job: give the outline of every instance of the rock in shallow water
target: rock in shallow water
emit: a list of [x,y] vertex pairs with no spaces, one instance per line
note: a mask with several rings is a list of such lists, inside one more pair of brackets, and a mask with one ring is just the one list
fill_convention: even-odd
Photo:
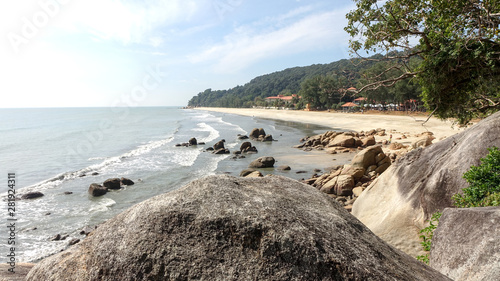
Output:
[[42,260],[29,274],[26,280],[261,280],[450,280],[434,270],[384,243],[332,199],[315,189],[291,179],[276,176],[254,179],[238,178],[218,175],[197,180],[175,191],[154,197],[136,205],[101,225],[83,241],[63,252]]
[[40,192],[29,192],[27,193],[22,195],[21,198],[22,199],[32,199],[39,198],[44,196],[44,194]]
[[118,178],[110,178],[112,179],[108,179],[103,182],[103,186],[109,189],[120,189],[121,187],[121,180]]
[[93,183],[89,186],[88,193],[91,195],[95,197],[105,195],[107,192],[107,188],[96,183]]

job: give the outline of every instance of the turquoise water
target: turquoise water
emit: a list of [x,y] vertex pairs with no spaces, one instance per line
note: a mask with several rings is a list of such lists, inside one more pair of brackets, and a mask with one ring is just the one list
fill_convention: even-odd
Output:
[[[79,108],[45,109],[0,109],[0,169],[1,177],[0,192],[4,201],[6,197],[8,173],[15,173],[17,195],[32,191],[41,191],[45,196],[39,199],[16,201],[16,256],[18,262],[33,262],[64,249],[71,238],[84,238],[79,233],[82,228],[99,224],[135,204],[156,195],[176,189],[193,180],[211,174],[224,173],[236,176],[253,160],[261,156],[274,156],[278,161],[277,165],[291,165],[293,170],[283,175],[298,179],[310,177],[315,167],[299,159],[311,155],[292,148],[303,136],[321,133],[328,129],[312,125],[253,118],[194,110],[187,110],[170,107],[149,108]],[[243,141],[237,139],[237,134],[247,134],[255,127],[263,128],[278,140],[270,143],[254,143],[260,152],[243,159],[234,160],[232,155],[214,155],[203,150],[221,139],[226,139],[226,149],[237,150]],[[89,197],[87,191],[90,183],[101,183],[108,178],[128,177],[137,183],[97,198]],[[175,147],[177,143],[187,142],[193,136],[200,142],[206,142],[207,146]],[[0,245],[3,253],[7,252],[7,233],[0,234]],[[49,241],[56,234],[69,235],[66,241]],[[3,220],[7,225],[7,205],[5,204]],[[306,169],[307,174],[296,174],[299,169]],[[263,173],[275,173],[272,169]],[[2,253],[2,262],[7,259]]]

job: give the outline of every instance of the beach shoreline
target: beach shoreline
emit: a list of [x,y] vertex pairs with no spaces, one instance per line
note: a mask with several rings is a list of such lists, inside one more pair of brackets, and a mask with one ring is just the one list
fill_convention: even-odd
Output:
[[272,119],[318,125],[328,127],[338,131],[345,131],[345,130],[358,132],[381,128],[387,130],[387,136],[378,140],[388,139],[391,133],[394,132],[393,141],[398,139],[403,134],[410,137],[404,140],[404,143],[409,143],[418,138],[416,135],[426,132],[432,132],[435,138],[434,142],[436,142],[465,130],[465,128],[459,128],[450,121],[444,121],[438,118],[432,117],[426,122],[427,117],[422,115],[401,115],[361,113],[347,113],[316,111],[288,110],[244,108],[227,108],[202,107],[193,109],[254,117],[266,119]]

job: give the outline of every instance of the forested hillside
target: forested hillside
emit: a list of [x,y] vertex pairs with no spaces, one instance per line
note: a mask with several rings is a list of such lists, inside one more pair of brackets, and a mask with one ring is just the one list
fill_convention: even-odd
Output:
[[[349,101],[356,97],[355,92],[346,91],[346,89],[359,86],[361,82],[367,83],[367,78],[382,68],[383,63],[385,67],[388,62],[372,60],[344,59],[327,64],[317,64],[309,66],[291,68],[254,78],[249,83],[226,90],[217,90],[207,89],[191,99],[187,105],[192,106],[219,107],[241,107],[264,106],[269,104],[264,101],[266,97],[281,95],[288,96],[295,94],[304,97],[300,99],[295,99],[293,103],[287,103],[286,106],[302,108],[308,103],[314,107],[323,109],[338,108],[339,104]],[[390,88],[363,92],[363,95],[373,101],[385,103],[402,102],[410,98],[418,98],[420,88],[414,84],[410,89],[408,85],[412,83],[408,80],[399,82],[400,86],[397,91]],[[370,59],[383,59],[379,54]],[[285,106],[278,101],[272,106]]]
[[297,67],[291,68],[254,78],[249,83],[226,90],[216,90],[208,89],[194,97],[189,102],[189,106],[228,107],[249,107],[269,96],[276,96],[279,94],[287,95],[296,94],[301,90],[301,83],[316,76],[341,75],[351,81],[351,86],[355,86],[355,82],[359,79],[359,71],[366,63],[360,65],[356,65],[350,60],[343,59],[329,64],[319,64],[303,67]]

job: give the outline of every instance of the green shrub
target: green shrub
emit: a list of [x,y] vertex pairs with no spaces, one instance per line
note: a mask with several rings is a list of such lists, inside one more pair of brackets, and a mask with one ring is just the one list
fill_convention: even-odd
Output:
[[488,149],[489,153],[486,157],[481,159],[481,164],[478,166],[472,166],[463,176],[465,180],[469,183],[469,187],[463,189],[463,194],[457,194],[452,197],[455,206],[461,208],[491,206],[499,206],[500,190],[500,151],[496,146]]
[[438,227],[439,219],[443,213],[439,212],[435,212],[432,216],[429,222],[429,226],[425,228],[424,228],[418,233],[423,234],[419,236],[421,237],[423,241],[421,243],[423,250],[428,252],[424,255],[417,256],[417,259],[427,264],[429,263],[429,252],[431,249],[431,244],[434,230]]

